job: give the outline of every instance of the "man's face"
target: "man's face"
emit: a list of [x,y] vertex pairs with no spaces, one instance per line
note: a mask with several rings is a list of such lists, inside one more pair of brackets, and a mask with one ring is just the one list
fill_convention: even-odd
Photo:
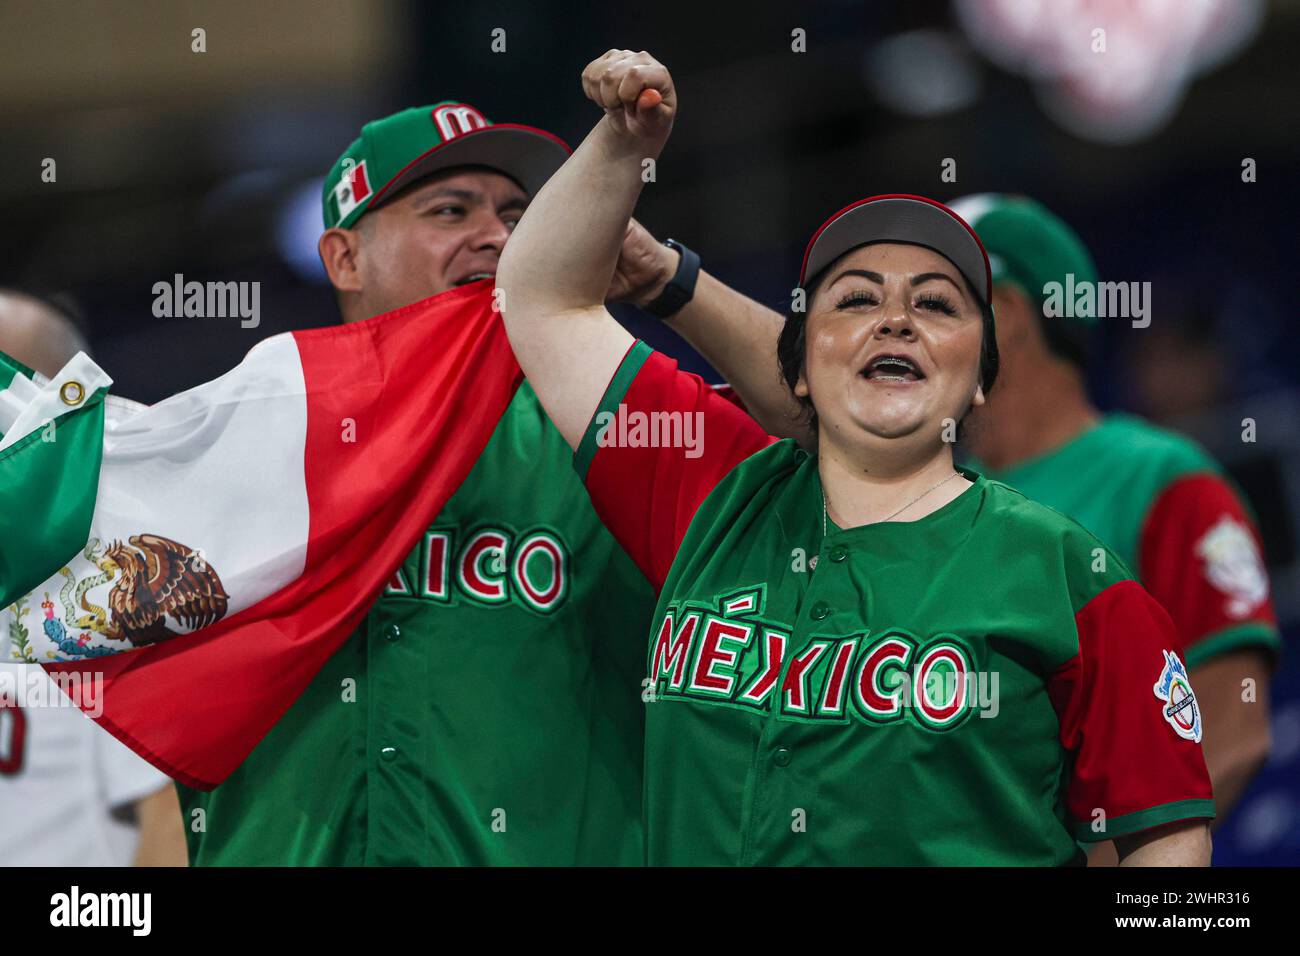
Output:
[[355,280],[364,314],[348,315],[348,319],[365,318],[407,305],[471,281],[494,276],[503,247],[529,200],[520,186],[504,174],[486,169],[464,167],[437,173],[408,187],[377,209],[364,214],[356,225]]

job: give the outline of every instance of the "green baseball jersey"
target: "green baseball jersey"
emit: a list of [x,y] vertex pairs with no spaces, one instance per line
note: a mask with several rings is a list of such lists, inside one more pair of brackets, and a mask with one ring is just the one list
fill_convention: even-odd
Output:
[[524,382],[473,469],[359,627],[236,772],[210,794],[180,788],[194,865],[634,865],[642,862],[641,787],[643,736],[639,651],[619,636],[646,628],[655,601],[648,582],[600,524],[570,464],[572,453]]
[[[745,415],[668,359],[638,342],[621,363],[574,459],[602,519],[660,592],[647,650],[645,813],[647,859],[650,864],[1063,864],[1083,861],[1076,839],[1101,841],[1174,821],[1213,817],[1212,792],[1200,747],[1200,715],[1165,612],[1132,578],[1123,561],[1078,524],[1002,485],[969,472],[971,487],[921,520],[826,529],[816,460],[789,441],[774,442]],[[687,431],[704,440],[682,445]]]
[[1129,415],[1110,415],[1059,448],[1000,472],[984,473],[1073,518],[1112,547],[1135,572],[1147,590],[1167,609],[1176,624],[1177,649],[1191,667],[1223,652],[1253,646],[1276,652],[1280,645],[1258,530],[1241,496],[1209,455],[1191,440]]

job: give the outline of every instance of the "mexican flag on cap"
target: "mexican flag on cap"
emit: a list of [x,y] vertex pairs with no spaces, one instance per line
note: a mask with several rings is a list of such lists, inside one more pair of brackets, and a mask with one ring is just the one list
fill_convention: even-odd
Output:
[[404,187],[437,171],[456,166],[486,166],[512,176],[531,197],[570,154],[565,142],[541,129],[518,124],[493,124],[471,105],[447,100],[435,105],[411,108],[366,124],[358,137],[338,159],[325,179],[322,196],[324,228],[352,228],[363,213],[388,201]]
[[103,674],[101,725],[171,777],[207,789],[224,780],[279,718],[347,635],[472,467],[508,404],[521,377],[493,304],[492,283],[478,282],[364,322],[275,336],[254,347],[239,366],[217,380],[148,407],[113,398],[110,378],[82,353],[49,382],[0,353],[0,659],[37,662],[53,673]]

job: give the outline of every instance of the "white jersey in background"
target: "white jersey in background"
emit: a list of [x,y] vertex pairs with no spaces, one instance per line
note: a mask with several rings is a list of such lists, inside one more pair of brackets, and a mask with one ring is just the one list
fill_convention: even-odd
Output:
[[[76,708],[37,666],[0,663],[0,866],[128,866],[133,861],[139,837],[133,804],[171,781],[125,747]],[[41,685],[35,694],[28,691],[37,680]]]

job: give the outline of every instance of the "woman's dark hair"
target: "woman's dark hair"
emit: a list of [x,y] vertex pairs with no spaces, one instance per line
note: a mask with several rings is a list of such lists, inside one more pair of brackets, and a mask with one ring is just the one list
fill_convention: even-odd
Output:
[[[829,266],[810,280],[804,288],[803,309],[794,309],[794,299],[785,311],[785,321],[778,340],[777,355],[781,375],[792,394],[804,369],[806,354],[806,314],[820,285],[830,270]],[[991,305],[981,303],[983,326],[980,359],[980,382],[986,398],[996,381],[1000,364],[996,333]],[[806,423],[815,436],[817,428],[817,416],[810,397],[795,397],[804,410]],[[963,275],[966,288],[972,299],[979,304],[980,298]],[[958,441],[962,434],[962,426],[959,420],[957,431]]]

